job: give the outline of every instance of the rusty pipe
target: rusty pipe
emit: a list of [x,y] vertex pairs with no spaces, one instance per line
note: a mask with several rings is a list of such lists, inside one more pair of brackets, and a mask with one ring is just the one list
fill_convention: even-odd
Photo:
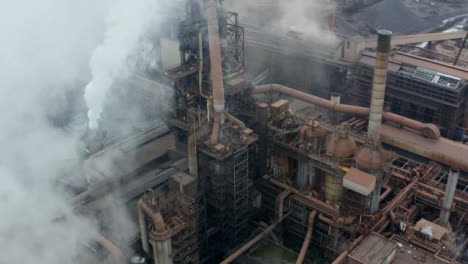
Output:
[[368,137],[376,146],[380,144],[380,129],[382,122],[383,110],[387,77],[389,56],[391,44],[390,45],[392,32],[387,30],[379,30],[378,33],[376,60],[374,71],[372,90],[371,97],[370,110],[368,128]]
[[318,218],[321,221],[328,224],[328,225],[332,225],[334,224],[333,220],[325,216],[321,213],[319,213]]
[[333,216],[337,218],[340,214],[339,210],[332,206],[320,200],[308,195],[306,195],[302,193],[298,190],[286,184],[282,183],[275,179],[271,178],[270,177],[270,182],[275,185],[283,189],[287,190],[291,190],[292,193],[307,201],[311,206],[314,209],[320,212],[324,212],[325,214]]
[[388,197],[388,196],[392,191],[393,189],[390,187],[386,185],[383,185],[385,186],[381,186],[385,189],[384,193],[381,194],[379,200],[380,198],[380,202],[381,201]]
[[225,259],[220,263],[222,264],[226,264],[230,263],[249,249],[254,245],[265,237],[275,229],[284,219],[288,215],[284,215],[283,217],[279,219],[271,225],[266,228],[263,232],[259,234],[248,242],[246,243],[240,248]]
[[208,32],[208,36],[210,59],[210,75],[213,97],[213,105],[215,112],[222,114],[225,110],[224,79],[223,81],[222,63],[221,48],[219,28],[218,13],[218,4],[216,0],[205,0],[205,10],[207,22]]
[[214,146],[218,144],[218,139],[220,127],[220,124],[218,119],[215,119],[213,123],[212,131],[210,139],[210,144]]
[[238,126],[242,128],[246,128],[246,126],[242,121],[230,114],[226,112],[227,113],[225,113],[228,119],[233,123]]
[[202,88],[203,88],[203,67],[204,62],[203,53],[203,35],[201,29],[199,32],[199,55],[198,53],[199,61],[199,70],[198,68],[199,74],[199,94],[204,98],[207,100],[210,100],[210,97],[207,95],[205,95]]
[[[278,92],[285,95],[290,96],[299,100],[306,102],[338,112],[362,116],[369,116],[370,112],[369,108],[358,106],[342,104],[339,104],[323,98],[306,93],[278,84],[269,84],[267,85],[263,85],[257,86],[252,90],[252,94],[261,94],[269,92]],[[414,120],[389,112],[385,112],[383,115],[383,119],[392,122],[401,126],[407,127],[420,132],[427,137],[438,140],[440,137],[440,130],[433,124],[427,124]]]
[[333,264],[339,264],[343,263],[346,259],[349,253],[360,243],[364,240],[365,236],[363,235],[361,235],[353,242],[349,248],[341,253],[332,263]]
[[150,252],[150,250],[148,240],[148,235],[147,226],[145,218],[145,214],[144,214],[142,206],[143,200],[140,199],[137,203],[137,208],[139,224],[141,240],[142,242],[142,247],[145,252],[149,254]]
[[[424,183],[418,183],[418,185],[433,192],[438,194],[439,195],[445,196],[445,192],[444,191],[429,185],[428,185]],[[462,198],[457,196],[456,196],[452,199],[457,202],[462,203],[465,205],[468,205],[468,200]]]
[[314,222],[317,215],[317,211],[315,210],[313,210],[310,214],[308,220],[308,226],[306,235],[296,263],[297,264],[302,264],[304,260],[306,254],[312,237],[313,229]]
[[100,245],[111,253],[115,258],[118,264],[124,264],[126,263],[126,259],[120,248],[118,247],[113,243],[102,235],[100,234],[99,234],[95,237],[95,241]]
[[277,218],[280,219],[282,218],[284,210],[284,200],[291,194],[291,190],[285,189],[287,190],[285,190],[279,194],[277,202],[278,206]]

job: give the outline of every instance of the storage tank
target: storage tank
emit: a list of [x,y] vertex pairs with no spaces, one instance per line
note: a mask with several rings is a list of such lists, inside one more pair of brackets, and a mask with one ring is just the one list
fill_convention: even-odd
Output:
[[[338,126],[335,132],[328,137],[327,142],[326,148],[327,154],[336,162],[340,164],[347,159],[352,159],[357,149],[355,141],[349,136],[349,127],[342,126]],[[340,175],[336,175],[329,173],[325,173],[325,198],[328,202],[335,203],[340,203],[342,197],[343,187],[343,177]]]

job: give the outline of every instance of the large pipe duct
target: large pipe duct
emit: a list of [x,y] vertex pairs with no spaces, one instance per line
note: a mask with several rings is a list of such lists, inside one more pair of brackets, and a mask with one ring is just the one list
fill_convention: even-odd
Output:
[[[269,92],[278,92],[315,105],[329,109],[333,111],[362,116],[369,116],[370,111],[369,108],[358,106],[335,103],[329,100],[309,94],[278,84],[271,84],[267,85],[261,85],[254,88],[252,92],[254,94],[261,94]],[[392,113],[386,111],[383,115],[383,119],[400,125],[401,126],[410,128],[419,131],[427,137],[436,140],[440,138],[440,130],[433,124],[427,124]]]
[[391,36],[392,32],[387,30],[378,30],[378,40],[373,82],[368,127],[368,137],[375,146],[380,145],[380,129],[382,121],[384,101],[387,78],[389,54],[391,45]]
[[318,212],[315,210],[313,210],[310,214],[308,220],[308,226],[306,235],[296,263],[297,264],[302,264],[304,260],[312,237],[314,223]]
[[160,212],[158,212],[152,215],[154,228],[152,232],[152,236],[150,242],[153,247],[153,257],[155,264],[171,264],[173,263],[171,235]]
[[209,43],[210,63],[210,75],[212,87],[213,97],[213,106],[215,111],[221,115],[224,113],[225,107],[224,88],[222,66],[222,61],[220,41],[219,27],[218,14],[218,2],[215,0],[205,0],[205,5],[206,15],[208,26],[208,39]]
[[113,255],[115,259],[117,264],[124,264],[126,263],[126,259],[124,254],[122,253],[121,249],[101,234],[99,234],[95,237],[95,241],[101,246],[107,250]]
[[244,245],[221,262],[221,264],[227,264],[232,262],[238,257],[248,250],[257,243],[264,238],[274,230],[284,219],[287,215],[284,215],[284,216],[276,221],[271,225],[267,227],[264,231],[246,243]]
[[[420,132],[421,134],[408,130],[384,124],[381,128],[380,134],[382,142],[393,146],[416,154],[421,156],[464,171],[468,172],[468,162],[465,161],[468,154],[468,146],[445,138],[441,138],[439,129],[433,124],[427,124],[389,112],[383,113],[383,119],[391,122]],[[328,100],[315,96],[284,86],[277,84],[256,86],[251,93],[256,94],[260,94],[270,92],[277,92],[297,99],[306,102],[326,108],[334,111],[356,115],[365,116],[369,116],[369,109],[364,107],[341,104],[336,104]]]
[[449,223],[450,215],[454,198],[455,192],[457,188],[458,179],[459,175],[459,170],[455,170],[451,169],[449,171],[447,185],[446,183],[446,188],[445,195],[440,215],[440,225],[447,227]]
[[[171,235],[160,212],[154,212],[150,206],[142,199],[137,202],[137,206],[139,221],[140,231],[142,242],[142,246],[144,251],[150,255],[149,244],[151,244],[153,248],[153,257],[155,264],[173,264],[172,251]],[[147,229],[146,216],[152,220],[153,230],[149,234]]]

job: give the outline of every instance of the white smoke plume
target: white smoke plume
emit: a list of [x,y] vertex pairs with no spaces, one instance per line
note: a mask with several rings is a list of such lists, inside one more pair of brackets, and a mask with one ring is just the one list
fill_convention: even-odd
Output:
[[86,66],[93,49],[99,43],[104,27],[104,21],[110,1],[98,1],[48,0],[36,1],[16,0],[2,2],[0,13],[0,24],[2,28],[0,51],[0,145],[0,208],[2,212],[0,220],[0,263],[71,263],[82,245],[81,243],[93,237],[93,228],[84,220],[74,214],[66,196],[53,188],[59,169],[56,162],[75,158],[75,137],[52,125],[49,116],[54,105],[62,105],[66,94],[74,82],[84,79]]
[[[92,73],[93,81],[86,97],[93,109],[100,109],[103,95],[113,77],[126,73],[125,60],[138,45],[138,40],[149,28],[151,23],[162,19],[151,13],[159,6],[153,2],[174,2],[169,0],[137,0],[133,1],[93,0],[45,0],[39,1],[9,0],[1,2],[0,23],[2,30],[0,37],[0,176],[0,208],[2,212],[0,220],[0,263],[39,263],[50,264],[73,263],[86,241],[91,241],[96,234],[97,226],[75,213],[70,203],[71,197],[56,188],[55,184],[60,175],[62,162],[78,158],[76,147],[79,135],[71,134],[51,121],[51,116],[61,116],[69,108],[69,101],[83,101],[82,91],[70,99],[69,94],[76,94],[76,87],[84,87]],[[89,74],[89,61],[92,56],[92,72]]]
[[241,22],[251,23],[263,26],[265,30],[269,30],[276,33],[286,34],[293,32],[301,34],[304,38],[313,40],[317,42],[328,43],[333,43],[336,39],[334,33],[330,31],[331,13],[333,6],[333,0],[324,0],[320,1],[314,0],[292,0],[288,1],[274,0],[262,0],[258,1],[240,0],[226,0],[227,9],[237,11],[241,17]]
[[[90,129],[96,129],[110,88],[115,81],[126,78],[133,71],[135,66],[135,58],[142,59],[146,59],[146,65],[150,67],[156,67],[156,57],[157,53],[151,52],[154,48],[155,43],[151,43],[151,36],[157,35],[161,30],[158,26],[166,20],[170,14],[169,10],[180,2],[180,0],[118,0],[112,8],[109,16],[107,20],[107,26],[104,40],[94,51],[90,64],[92,76],[92,80],[86,87],[84,96],[89,109],[88,114]],[[153,55],[153,58],[147,55]]]

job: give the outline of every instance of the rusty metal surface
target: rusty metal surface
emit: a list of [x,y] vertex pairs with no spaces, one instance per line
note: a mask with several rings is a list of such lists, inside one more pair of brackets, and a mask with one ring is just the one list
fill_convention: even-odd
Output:
[[378,169],[383,167],[384,163],[383,155],[382,154],[380,150],[365,145],[359,150],[355,157],[357,167],[363,169]]
[[441,240],[445,235],[449,235],[450,233],[448,229],[425,219],[420,219],[416,224],[414,227],[415,231],[422,232],[424,227],[428,227],[431,229],[432,233],[432,239],[439,240]]
[[214,146],[218,144],[218,137],[220,128],[220,124],[218,120],[215,120],[213,124],[212,132],[210,138],[210,144]]
[[392,258],[390,257],[396,253],[396,243],[392,243],[389,239],[375,233],[373,233],[366,237],[363,242],[350,253],[348,257],[353,261],[348,263],[372,264],[375,263],[386,263],[387,260],[391,264],[394,257]]
[[436,140],[424,137],[417,133],[415,133],[406,129],[398,128],[384,124],[381,129],[381,136],[382,142],[416,154],[423,157],[427,158],[464,171],[468,171],[468,164],[467,160],[468,154],[468,146],[466,145],[443,138]]
[[343,184],[344,187],[366,196],[367,196],[375,189],[376,183],[376,177],[373,175],[364,172],[355,168],[352,168],[345,174]]
[[[268,92],[278,92],[312,104],[316,105],[338,112],[362,116],[369,116],[370,111],[369,108],[351,105],[342,104],[338,104],[326,99],[315,96],[278,84],[270,84],[268,85],[261,85],[254,88],[252,92],[254,94],[260,94]],[[384,119],[409,128],[419,131],[425,135],[434,139],[438,139],[440,136],[440,132],[438,128],[433,125],[426,124],[392,113],[386,112],[382,114]],[[430,128],[429,132],[426,131],[428,126]]]
[[334,140],[333,139],[328,141],[327,142],[326,149],[327,147],[327,153],[330,153],[333,157],[338,158],[349,158],[353,157],[356,152],[357,149],[355,141],[352,138],[348,137],[339,137],[338,139]]
[[218,11],[218,5],[216,0],[205,0],[205,7],[206,17],[208,25],[208,39],[209,43],[210,63],[210,77],[212,86],[213,98],[213,105],[216,112],[220,113],[224,112],[225,108],[224,84],[222,68],[222,64],[221,47],[219,32]]

